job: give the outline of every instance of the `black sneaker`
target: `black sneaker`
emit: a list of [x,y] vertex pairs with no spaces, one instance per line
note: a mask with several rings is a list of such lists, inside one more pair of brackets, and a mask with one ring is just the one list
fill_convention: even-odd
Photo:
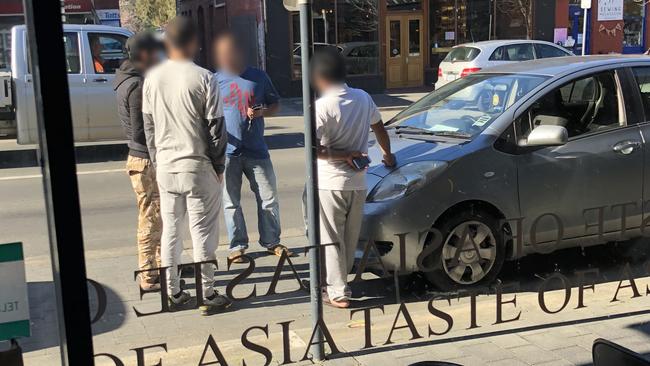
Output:
[[170,308],[172,309],[176,309],[188,303],[191,299],[192,298],[190,294],[184,291],[180,291],[177,295],[173,295],[168,297],[168,303]]
[[200,308],[201,315],[205,316],[217,313],[225,310],[232,305],[232,301],[227,297],[219,294],[215,292],[212,298],[204,298],[204,303]]

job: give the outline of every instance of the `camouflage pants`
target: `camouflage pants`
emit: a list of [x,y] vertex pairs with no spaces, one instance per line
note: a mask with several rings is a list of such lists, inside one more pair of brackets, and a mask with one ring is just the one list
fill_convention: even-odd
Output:
[[[142,270],[156,268],[160,267],[160,241],[162,230],[162,222],[160,214],[160,200],[155,171],[150,160],[131,156],[129,154],[126,166],[137,200],[138,210],[138,223],[137,236],[139,269]],[[157,275],[153,272],[143,272],[140,277],[143,282],[152,282],[156,280]]]

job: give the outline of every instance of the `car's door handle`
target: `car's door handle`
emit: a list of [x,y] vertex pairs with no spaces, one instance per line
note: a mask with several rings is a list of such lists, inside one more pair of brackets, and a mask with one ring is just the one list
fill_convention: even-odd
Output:
[[618,153],[620,153],[626,155],[630,154],[636,149],[637,149],[641,146],[641,142],[640,141],[632,140],[627,140],[619,142],[613,146],[613,150]]
[[92,82],[105,82],[109,81],[105,78],[97,78],[92,80],[94,81]]

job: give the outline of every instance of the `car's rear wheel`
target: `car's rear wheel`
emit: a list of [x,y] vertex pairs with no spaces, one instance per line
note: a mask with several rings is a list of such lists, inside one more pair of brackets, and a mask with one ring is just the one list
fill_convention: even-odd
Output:
[[440,289],[446,291],[482,286],[487,285],[495,280],[503,265],[505,258],[505,245],[503,232],[500,228],[498,219],[484,210],[470,209],[452,215],[444,219],[436,228],[442,233],[442,243],[439,248],[428,257],[425,262],[432,271],[425,272],[427,279]]

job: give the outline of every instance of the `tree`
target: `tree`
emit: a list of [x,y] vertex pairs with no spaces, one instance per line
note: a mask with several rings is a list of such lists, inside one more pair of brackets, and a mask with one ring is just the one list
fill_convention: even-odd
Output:
[[175,0],[120,0],[122,22],[124,26],[132,31],[136,32],[147,29],[155,29],[163,27],[176,15],[176,9]]
[[507,14],[516,19],[520,16],[523,21],[528,39],[533,39],[533,0],[500,0],[497,2],[497,6],[501,12]]

